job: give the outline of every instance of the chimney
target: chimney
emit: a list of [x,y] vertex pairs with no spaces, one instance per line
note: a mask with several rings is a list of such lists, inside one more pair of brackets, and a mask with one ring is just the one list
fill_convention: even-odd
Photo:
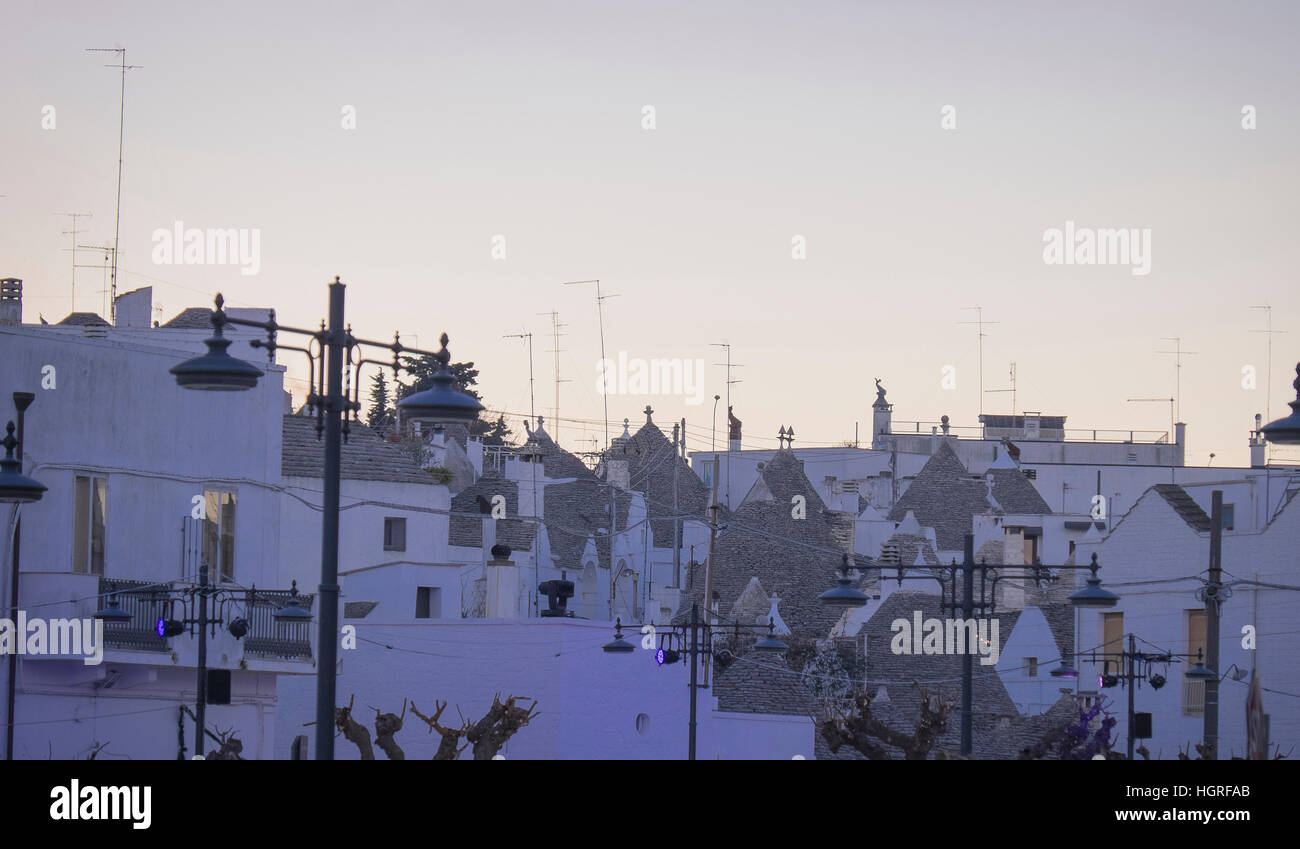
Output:
[[119,296],[114,300],[116,327],[141,328],[150,328],[152,309],[152,287],[144,287]]
[[1178,421],[1175,425],[1176,465],[1181,466],[1185,466],[1186,434],[1186,423]]
[[0,325],[17,326],[21,324],[22,312],[22,280],[15,278],[2,278],[0,282]]
[[1252,432],[1249,441],[1251,468],[1261,468],[1267,466],[1267,444],[1261,432],[1262,415],[1255,414],[1255,428]]
[[1035,440],[1040,438],[1041,418],[1041,413],[1038,411],[1024,411],[1023,416],[1023,435],[1025,439]]
[[520,589],[520,568],[510,559],[511,549],[505,545],[494,545],[491,550],[492,558],[485,566],[486,590],[486,602],[485,617],[491,619],[516,619],[520,617],[519,601]]
[[630,477],[629,462],[625,456],[616,456],[611,454],[605,462],[606,472],[605,477],[606,481],[624,490],[630,489]]

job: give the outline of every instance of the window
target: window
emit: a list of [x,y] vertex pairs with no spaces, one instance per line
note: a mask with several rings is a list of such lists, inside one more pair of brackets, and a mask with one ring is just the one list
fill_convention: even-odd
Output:
[[1106,662],[1105,667],[1101,672],[1111,674],[1119,674],[1121,659],[1120,655],[1124,650],[1124,625],[1122,612],[1103,613],[1103,651]]
[[1028,564],[1033,564],[1038,561],[1039,553],[1039,536],[1026,533],[1023,539],[1023,563]]
[[75,572],[104,575],[107,481],[102,477],[76,475],[75,483],[73,568]]
[[1035,657],[1028,657],[1023,659],[1027,677],[1037,677],[1038,673],[1038,659]]
[[406,518],[386,517],[384,521],[384,530],[383,547],[385,551],[406,551]]
[[1235,515],[1234,504],[1223,504],[1221,516],[1221,529],[1225,531],[1233,531],[1235,523]]
[[214,490],[204,490],[205,511],[202,540],[202,562],[207,565],[209,580],[213,583],[234,582],[235,549],[234,540],[237,493]]
[[[1206,615],[1204,609],[1190,609],[1185,612],[1188,638],[1187,645],[1188,663],[1193,665],[1197,662],[1196,656],[1200,651],[1202,655],[1201,663],[1205,661],[1203,656],[1206,646]],[[1203,715],[1205,681],[1184,680],[1182,712],[1186,716]]]
[[417,587],[417,594],[415,619],[441,618],[441,587]]

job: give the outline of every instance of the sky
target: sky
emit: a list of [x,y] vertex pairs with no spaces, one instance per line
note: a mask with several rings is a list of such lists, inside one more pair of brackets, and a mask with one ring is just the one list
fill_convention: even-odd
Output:
[[[875,377],[887,387],[895,418],[976,426],[979,412],[1012,413],[1010,392],[981,392],[978,305],[984,318],[982,390],[1009,389],[1009,363],[1016,362],[1015,410],[1067,416],[1067,428],[1168,431],[1169,403],[1176,386],[1175,344],[1185,350],[1177,392],[1191,464],[1248,465],[1247,436],[1257,412],[1267,422],[1286,414],[1299,355],[1300,151],[1300,6],[1289,2],[764,3],[56,3],[10,0],[0,61],[0,275],[24,278],[24,319],[57,321],[73,309],[72,211],[84,246],[113,243],[121,76],[94,47],[126,47],[126,83],[118,293],[150,285],[160,321],[223,292],[230,306],[275,307],[282,323],[317,326],[335,274],[347,284],[348,318],[356,335],[432,348],[446,330],[453,359],[474,361],[487,407],[520,415],[530,411],[528,342],[510,334],[533,333],[534,406],[567,449],[603,446],[606,399],[612,436],[650,404],[663,429],[685,416],[691,451],[711,447],[715,394],[727,398],[724,342],[734,362],[730,395],[748,447],[776,448],[778,427],[793,426],[796,447],[869,439]],[[605,354],[703,366],[702,383],[647,397],[624,383],[605,399],[599,392],[602,339],[594,286],[564,282],[600,279]],[[1150,251],[1144,263],[1047,264],[1044,234],[1070,228],[1134,230]],[[258,240],[256,275],[233,263],[160,262],[158,231],[238,228]],[[76,310],[104,312],[103,250],[77,252]],[[561,321],[558,429],[551,311]],[[304,370],[291,359],[290,384],[302,398]],[[725,399],[716,414],[719,445],[725,438]],[[1271,306],[1273,357],[1269,382],[1267,310]],[[1273,449],[1274,459],[1300,461],[1298,450]]]

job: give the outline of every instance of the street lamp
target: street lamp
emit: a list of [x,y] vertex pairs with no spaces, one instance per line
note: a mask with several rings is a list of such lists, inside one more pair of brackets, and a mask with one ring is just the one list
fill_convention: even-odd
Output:
[[47,487],[35,480],[26,476],[21,473],[21,463],[15,456],[15,449],[20,446],[19,440],[14,437],[15,423],[11,421],[6,424],[6,436],[0,443],[6,450],[6,456],[0,462],[0,502],[9,503],[32,503],[41,499]]
[[[668,640],[689,641],[690,691],[688,746],[688,760],[696,760],[697,705],[699,658],[700,653],[714,654],[713,641],[716,632],[725,634],[729,631],[738,639],[742,630],[751,632],[763,626],[743,626],[739,624],[713,626],[699,619],[698,603],[692,605],[691,620],[685,625],[658,628],[650,632],[661,640],[661,647],[653,654],[658,665],[669,663],[669,657],[678,658],[682,652],[663,648],[663,643]],[[755,651],[766,654],[780,653],[788,650],[788,645],[776,637],[774,617],[769,617],[766,632],[751,648]],[[621,619],[616,619],[615,639],[601,646],[604,652],[614,654],[626,654],[634,651],[636,647],[622,638]]]
[[1101,581],[1097,576],[1097,554],[1093,552],[1089,566],[1092,575],[1087,579],[1085,588],[1074,593],[1069,597],[1073,606],[1077,608],[1106,608],[1113,607],[1119,602],[1119,596],[1106,590],[1101,587]]
[[1265,438],[1276,444],[1286,444],[1291,445],[1300,444],[1300,364],[1297,364],[1297,379],[1292,383],[1297,392],[1297,399],[1288,403],[1292,411],[1290,415],[1272,422],[1260,429]]
[[[442,335],[443,349],[437,353],[405,347],[396,334],[391,344],[354,337],[344,318],[345,287],[337,276],[329,286],[329,321],[316,331],[279,325],[272,310],[268,322],[226,316],[223,297],[218,293],[211,319],[215,333],[206,341],[208,353],[179,364],[170,370],[182,388],[209,391],[236,391],[254,388],[262,371],[226,353],[230,342],[221,331],[227,324],[265,329],[267,339],[250,341],[250,346],[267,349],[269,362],[274,362],[277,347],[306,353],[311,367],[307,404],[316,411],[318,439],[324,436],[323,506],[316,720],[316,759],[333,760],[335,693],[338,644],[338,560],[342,441],[346,439],[360,406],[360,369],[365,363],[391,367],[396,375],[403,367],[402,354],[432,355],[440,364],[433,387],[401,401],[397,407],[409,416],[436,424],[472,421],[483,408],[476,400],[456,391],[448,367],[447,334]],[[310,338],[318,345],[315,350],[278,344],[277,336],[280,331]],[[365,346],[384,348],[392,354],[391,364],[361,357],[358,348]],[[344,368],[351,368],[351,394],[343,383]],[[291,607],[279,618],[286,620],[295,616]]]
[[[907,567],[899,563],[896,578],[901,587],[902,580],[937,580],[941,587],[941,608],[962,615],[963,621],[972,619],[976,611],[993,613],[996,607],[996,583],[1006,578],[1023,578],[1026,571],[1040,581],[1055,580],[1050,570],[1090,569],[1092,573],[1085,588],[1069,596],[1074,608],[1091,607],[1112,607],[1119,601],[1119,597],[1102,588],[1096,571],[1099,567],[1095,552],[1089,565],[1046,566],[1037,562],[1031,565],[1000,565],[974,562],[974,536],[968,533],[965,537],[963,564],[959,565],[954,561],[950,566]],[[969,652],[962,656],[961,754],[969,756],[973,748],[973,658]],[[849,585],[849,554],[844,554],[838,586],[822,593],[818,598],[828,606],[860,607],[866,603],[866,596]],[[1060,668],[1050,671],[1057,678],[1077,678],[1078,672],[1066,664],[1063,658]],[[959,573],[963,579],[963,600],[958,602],[957,581]],[[974,591],[974,574],[978,571],[981,576],[978,600]],[[926,569],[928,574],[907,574],[908,569]],[[990,583],[993,587],[992,595],[986,595]],[[1001,571],[1020,574],[997,575]],[[868,564],[875,568],[881,568],[879,564]],[[995,575],[990,582],[989,572]]]
[[[1146,681],[1157,691],[1168,682],[1163,674],[1153,671],[1153,664],[1167,665],[1179,658],[1191,658],[1190,654],[1166,652],[1141,652],[1137,650],[1137,637],[1133,634],[1127,634],[1128,649],[1115,653],[1099,652],[1095,649],[1077,654],[1079,659],[1103,664],[1103,672],[1099,683],[1102,688],[1112,687],[1123,681],[1128,689],[1127,708],[1127,756],[1130,761],[1134,756],[1136,716],[1135,693],[1136,686],[1142,681]],[[1218,680],[1217,674],[1202,665],[1202,652],[1198,649],[1196,665],[1183,674],[1186,679],[1192,681]],[[1108,672],[1111,663],[1115,665],[1116,673]],[[1057,677],[1078,677],[1076,672],[1072,675],[1062,675]],[[1061,665],[1065,668],[1066,660],[1062,659]],[[1050,674],[1057,676],[1057,669]]]
[[[277,593],[232,587],[214,587],[209,582],[208,564],[200,562],[197,584],[176,587],[151,585],[139,588],[116,590],[109,594],[103,607],[93,616],[106,623],[120,625],[130,623],[135,617],[121,607],[119,596],[136,599],[157,608],[166,604],[167,611],[154,620],[154,633],[161,639],[179,636],[187,630],[198,638],[196,671],[197,678],[195,711],[191,714],[195,720],[195,755],[203,755],[206,718],[208,664],[207,646],[210,630],[225,623],[235,604],[243,603],[249,616],[257,604],[274,604]],[[271,616],[278,626],[307,624],[312,618],[299,599],[295,580],[287,597]],[[228,632],[237,639],[242,639],[250,630],[249,620],[242,615],[229,619]],[[183,609],[179,618],[173,616],[177,602]]]
[[1218,681],[1218,675],[1216,671],[1206,668],[1203,664],[1203,650],[1198,647],[1197,656],[1197,663],[1189,670],[1185,674],[1185,679],[1196,681],[1206,681],[1213,680]]
[[845,553],[842,558],[841,571],[841,576],[837,581],[837,586],[820,594],[818,598],[824,604],[836,607],[864,607],[868,602],[870,597],[851,586],[849,558]]

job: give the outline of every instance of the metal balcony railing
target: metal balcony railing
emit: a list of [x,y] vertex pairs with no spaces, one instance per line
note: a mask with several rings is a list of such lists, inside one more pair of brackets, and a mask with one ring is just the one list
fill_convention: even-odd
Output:
[[[256,589],[256,599],[248,607],[249,632],[244,639],[244,654],[272,658],[295,659],[310,659],[312,655],[310,623],[288,625],[276,622],[273,618],[275,611],[286,605],[290,596],[290,591],[269,591]],[[315,596],[300,593],[297,597],[303,609],[311,612]]]
[[148,587],[165,591],[167,586],[144,580],[115,579],[101,578],[99,582],[99,608],[105,607],[111,599],[116,600],[122,610],[132,616],[131,622],[120,624],[104,623],[104,641],[107,648],[162,652],[168,649],[167,641],[156,633],[157,619],[167,617],[169,608],[166,602],[128,591]]

